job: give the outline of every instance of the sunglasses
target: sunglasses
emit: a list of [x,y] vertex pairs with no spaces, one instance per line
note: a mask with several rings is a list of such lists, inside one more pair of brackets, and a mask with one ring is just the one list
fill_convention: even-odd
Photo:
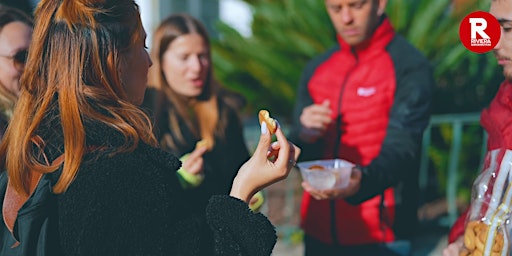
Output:
[[24,66],[22,65],[25,65],[27,58],[28,52],[25,48],[25,50],[18,51],[17,53],[11,56],[1,55],[0,56],[8,59],[12,59],[14,63],[15,67],[20,68]]

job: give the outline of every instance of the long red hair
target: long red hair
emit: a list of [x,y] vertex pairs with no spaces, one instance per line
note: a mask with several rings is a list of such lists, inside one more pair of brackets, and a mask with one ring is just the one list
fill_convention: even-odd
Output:
[[57,170],[60,166],[47,166],[37,161],[31,140],[38,130],[54,99],[58,97],[58,104],[64,141],[64,164],[62,174],[53,189],[55,193],[62,193],[68,188],[76,176],[86,150],[83,119],[97,120],[117,130],[125,136],[125,144],[116,150],[116,153],[134,150],[140,140],[153,145],[155,144],[150,120],[139,108],[129,102],[118,70],[123,57],[123,53],[144,35],[137,4],[132,0],[41,0],[35,13],[35,28],[25,71],[21,79],[21,94],[13,117],[0,147],[0,168],[7,171],[11,183],[18,192],[27,193],[30,170],[42,173],[48,173]]

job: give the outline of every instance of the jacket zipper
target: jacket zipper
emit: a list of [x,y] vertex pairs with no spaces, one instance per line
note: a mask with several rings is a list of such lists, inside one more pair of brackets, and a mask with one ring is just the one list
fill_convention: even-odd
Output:
[[[335,146],[333,150],[334,156],[336,158],[338,157],[340,142],[342,134],[341,129],[341,119],[342,121],[341,113],[341,109],[342,97],[349,77],[351,73],[355,70],[358,65],[359,59],[356,51],[353,47],[350,49],[355,58],[355,62],[353,66],[349,70],[343,81],[338,100],[337,105],[336,129],[336,135]],[[332,199],[334,200],[330,200],[331,234],[334,245],[338,245],[338,241],[336,227],[336,199]]]

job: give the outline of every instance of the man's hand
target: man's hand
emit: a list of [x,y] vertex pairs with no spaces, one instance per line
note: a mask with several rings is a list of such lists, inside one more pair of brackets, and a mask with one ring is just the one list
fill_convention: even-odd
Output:
[[340,189],[317,190],[313,188],[306,182],[302,182],[302,186],[311,196],[317,200],[334,199],[338,199],[350,197],[358,192],[360,188],[360,184],[362,175],[360,170],[356,168],[353,168],[348,186],[344,188]]
[[299,134],[300,139],[306,142],[311,143],[316,142],[325,132],[328,126],[332,122],[331,115],[330,103],[327,99],[321,104],[314,104],[304,108],[300,117],[300,122],[302,126],[301,130]]

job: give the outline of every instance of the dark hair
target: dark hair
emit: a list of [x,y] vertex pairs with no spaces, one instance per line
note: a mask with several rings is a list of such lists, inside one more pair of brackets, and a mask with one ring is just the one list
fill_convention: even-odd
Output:
[[30,26],[31,27],[33,27],[33,21],[31,17],[21,10],[16,8],[7,6],[2,4],[0,4],[0,30],[6,25],[12,22],[14,22],[18,21],[26,24]]
[[9,6],[10,7],[15,8],[23,12],[32,18],[33,16],[34,5],[32,4],[30,0],[0,0],[0,4],[5,6]]

